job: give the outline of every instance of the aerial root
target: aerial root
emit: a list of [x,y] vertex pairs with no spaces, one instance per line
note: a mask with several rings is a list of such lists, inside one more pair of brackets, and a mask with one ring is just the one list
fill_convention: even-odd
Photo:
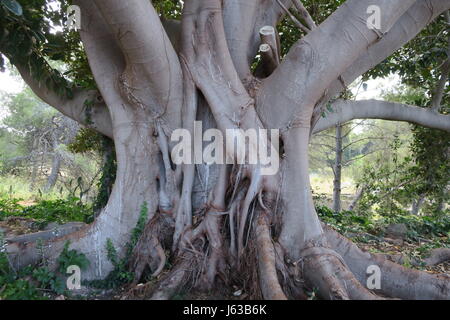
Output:
[[261,177],[258,172],[252,175],[251,182],[246,194],[242,207],[240,211],[240,216],[238,220],[238,239],[237,237],[238,245],[238,260],[239,260],[244,251],[245,242],[244,241],[245,232],[245,228],[247,224],[247,220],[250,209],[251,204],[261,191],[262,185]]

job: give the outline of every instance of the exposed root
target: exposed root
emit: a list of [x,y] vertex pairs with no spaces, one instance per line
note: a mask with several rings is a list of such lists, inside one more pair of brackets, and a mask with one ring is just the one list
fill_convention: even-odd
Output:
[[342,258],[333,250],[328,248],[317,246],[311,246],[302,251],[304,275],[309,284],[319,290],[319,294],[325,299],[336,300],[347,300],[351,299],[358,300],[375,300],[380,298],[363,287],[349,270]]
[[159,282],[154,290],[150,300],[168,300],[178,293],[180,289],[183,285],[187,279],[191,269],[192,269],[192,261],[188,255],[183,258],[182,262],[177,265]]
[[[221,226],[223,219],[221,212],[209,211],[203,221],[193,231],[189,231],[185,233],[180,244],[181,251],[187,251],[199,258],[203,258],[204,262],[200,278],[197,284],[200,289],[208,290],[212,288],[215,282],[216,277],[219,273],[219,272],[224,270],[225,260],[225,251],[223,247],[223,236],[221,232]],[[208,246],[205,252],[199,251],[198,247],[202,248],[206,244],[206,240],[208,240]],[[202,243],[202,246],[196,246],[194,242],[201,239]]]
[[425,259],[424,260],[427,266],[434,266],[450,260],[450,249],[448,248],[436,248],[438,249],[433,249],[429,254],[429,256]]
[[258,265],[260,285],[262,293],[264,298],[270,300],[288,300],[280,285],[277,274],[276,263],[276,256],[274,247],[266,219],[262,213],[256,221],[256,237],[258,257]]
[[83,223],[71,223],[61,225],[56,228],[52,230],[48,230],[29,234],[21,235],[11,238],[4,239],[9,243],[23,244],[28,243],[35,242],[39,240],[42,241],[46,241],[53,240],[59,237],[61,237],[80,230],[81,229],[86,227],[87,225]]
[[156,246],[157,254],[159,258],[159,264],[157,268],[152,275],[152,277],[156,277],[159,276],[164,269],[166,262],[166,256],[164,251],[160,244],[158,243]]
[[207,235],[211,252],[207,266],[206,275],[205,273],[207,288],[210,289],[214,286],[215,279],[219,271],[223,269],[224,259],[223,238],[221,232],[221,224],[223,220],[221,216],[208,215],[208,216],[205,220]]
[[152,277],[158,277],[164,269],[167,259],[166,254],[161,242],[169,246],[168,240],[163,238],[167,233],[173,230],[171,223],[171,221],[161,214],[156,214],[152,219],[147,222],[142,234],[133,250],[129,263],[129,269],[133,271],[135,275],[133,284],[137,284],[140,280],[148,265],[152,272]]
[[432,267],[450,260],[450,248],[437,248],[430,251],[425,259],[415,258],[416,257],[411,258],[406,255],[402,254],[393,254],[395,255],[387,254],[383,254],[386,258],[398,264],[404,265],[406,263],[410,264],[417,267],[423,266]]
[[188,228],[192,227],[192,191],[194,182],[195,172],[195,165],[183,165],[183,183],[181,192],[181,196],[177,205],[176,211],[175,224],[175,230],[173,236],[173,242],[172,251],[175,251],[181,237],[183,233]]
[[367,271],[369,266],[379,266],[381,273],[381,288],[375,291],[388,296],[397,298],[414,300],[429,299],[450,299],[450,276],[442,274],[438,275],[416,270],[406,268],[390,261],[384,255],[372,254],[360,250],[355,244],[332,229],[325,226],[326,236],[330,244],[343,258],[356,278],[364,285],[367,281],[368,276]]

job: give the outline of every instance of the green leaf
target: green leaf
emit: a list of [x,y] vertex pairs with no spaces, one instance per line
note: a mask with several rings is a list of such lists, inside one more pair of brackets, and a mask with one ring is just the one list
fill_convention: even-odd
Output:
[[23,10],[22,7],[17,1],[13,0],[1,0],[1,4],[7,9],[16,15],[20,16],[23,14]]

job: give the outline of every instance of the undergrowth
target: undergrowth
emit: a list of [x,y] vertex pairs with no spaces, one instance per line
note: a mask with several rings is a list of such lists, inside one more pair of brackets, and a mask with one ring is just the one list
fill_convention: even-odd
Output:
[[47,300],[52,298],[57,295],[61,295],[70,296],[70,291],[67,289],[65,281],[67,268],[76,264],[82,271],[90,264],[85,255],[74,250],[69,250],[70,243],[66,242],[64,248],[57,261],[59,266],[55,272],[50,270],[45,260],[41,261],[38,267],[33,266],[29,266],[17,271],[11,266],[4,248],[4,242],[3,237],[0,233],[0,300]]
[[8,217],[20,217],[34,220],[42,227],[49,223],[54,222],[61,224],[74,221],[84,222],[88,223],[92,221],[93,212],[91,206],[81,203],[79,198],[73,197],[68,197],[67,199],[47,200],[42,200],[30,206],[21,205],[22,199],[0,198],[0,221],[4,220]]

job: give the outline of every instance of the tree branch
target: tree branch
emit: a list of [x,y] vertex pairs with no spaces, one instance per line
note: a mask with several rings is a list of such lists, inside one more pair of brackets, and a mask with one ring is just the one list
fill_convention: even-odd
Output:
[[308,33],[312,30],[302,24],[289,10],[280,0],[276,0],[277,2],[284,11],[298,28],[306,33]]
[[306,23],[309,30],[314,30],[312,29],[316,28],[316,24],[311,16],[301,1],[302,0],[293,0],[293,3],[295,7],[299,13],[301,17],[305,22]]
[[[416,0],[393,1],[389,0],[380,0],[378,4],[383,13],[380,30],[371,29],[367,28],[367,8],[374,2],[369,0],[348,0],[319,26],[297,42],[274,73],[263,82],[258,97],[258,111],[266,125],[273,128],[280,128],[296,126],[310,126],[311,115],[315,105],[326,95],[326,90],[331,84],[337,78],[366,51],[367,47],[380,40],[403,14]],[[277,105],[283,105],[283,113],[272,109]]]
[[241,122],[248,111],[252,112],[253,99],[249,95],[238,75],[229,52],[225,36],[222,11],[222,0],[193,0],[185,3],[182,23],[183,29],[182,52],[181,56],[193,80],[198,88],[203,94],[214,116],[218,126],[224,132],[228,129],[243,125]]
[[[267,26],[275,27],[277,23],[284,13],[281,7],[274,0],[228,0],[223,2],[223,21],[226,38],[229,50],[235,67],[240,79],[246,82],[252,78],[252,74],[250,68],[251,64],[259,49],[260,42],[259,35],[259,31],[262,27]],[[292,6],[292,0],[279,0],[288,8]]]
[[319,120],[326,102],[335,97],[342,92],[354,81],[361,75],[376,66],[419,34],[422,29],[423,29],[444,11],[450,8],[450,0],[430,0],[426,1],[422,0],[417,2],[407,10],[391,29],[380,41],[374,43],[361,53],[360,57],[351,65],[340,76],[336,78],[328,88],[326,96],[322,99],[322,103],[317,105],[314,111],[312,122],[312,128]]
[[[74,92],[74,99],[62,98],[32,77],[28,68],[18,65],[16,67],[24,81],[39,98],[68,117],[87,127],[95,130],[108,137],[112,138],[112,126],[110,114],[106,106],[101,100],[97,91],[91,90],[90,91],[78,89]],[[94,103],[89,108],[89,102]]]
[[356,119],[379,119],[408,122],[427,127],[446,131],[450,133],[450,116],[435,113],[429,109],[402,104],[376,100],[361,100],[357,101],[339,100],[332,104],[333,112],[326,115],[326,117],[319,120],[313,132],[317,133],[332,127],[339,123],[344,123]]
[[135,96],[139,99],[142,104],[153,102],[152,108],[160,108],[163,113],[165,108],[175,108],[180,106],[182,97],[182,72],[178,57],[162,24],[158,15],[151,2],[147,0],[124,1],[120,0],[96,0],[95,2],[105,21],[108,25],[124,55],[126,66],[124,74],[127,89],[132,89]]
[[84,46],[88,59],[89,64],[98,87],[110,111],[121,108],[123,101],[117,89],[117,81],[120,74],[125,69],[125,59],[112,34],[98,10],[95,4],[90,0],[74,0],[74,4],[80,6],[82,15],[82,27],[80,31],[80,36]]
[[328,90],[327,96],[328,100],[334,97],[341,92],[357,78],[380,63],[411,40],[439,15],[450,8],[450,0],[436,0],[422,1],[416,2],[398,21],[382,39],[368,47],[352,65],[348,67],[346,71],[336,78]]

